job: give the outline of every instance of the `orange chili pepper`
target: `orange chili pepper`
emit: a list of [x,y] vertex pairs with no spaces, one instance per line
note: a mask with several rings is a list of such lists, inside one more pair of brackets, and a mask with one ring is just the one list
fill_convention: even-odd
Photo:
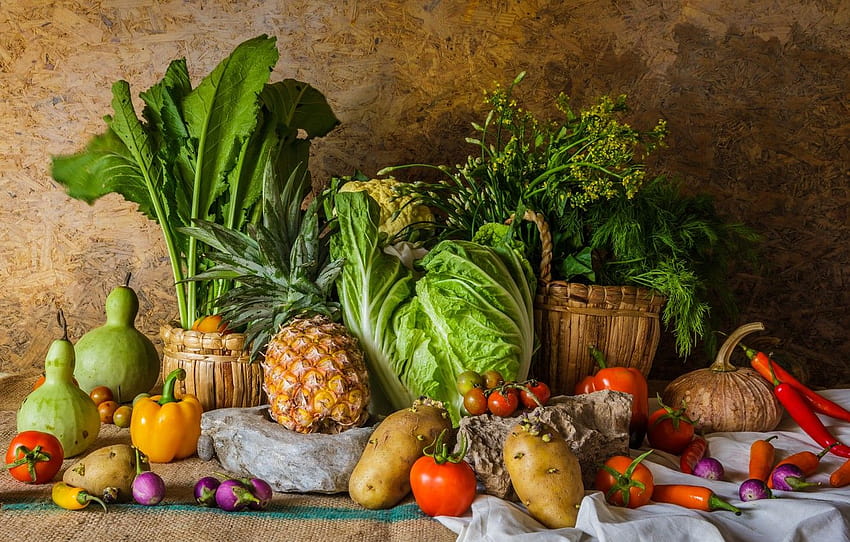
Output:
[[775,458],[775,448],[770,441],[778,436],[774,435],[766,439],[760,439],[753,442],[750,449],[750,454],[748,476],[751,479],[757,479],[763,481],[767,481],[773,469],[773,465]]
[[725,501],[719,497],[710,489],[705,487],[692,485],[656,485],[653,491],[652,500],[658,503],[664,503],[678,505],[686,508],[704,511],[727,510],[735,513],[735,515],[741,515],[741,511],[736,507]]
[[830,486],[835,487],[842,487],[850,485],[850,460],[848,460],[832,473],[829,479]]

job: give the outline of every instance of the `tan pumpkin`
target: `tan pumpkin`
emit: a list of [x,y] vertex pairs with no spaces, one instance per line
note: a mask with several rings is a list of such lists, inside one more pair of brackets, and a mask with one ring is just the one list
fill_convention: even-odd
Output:
[[716,358],[711,366],[684,374],[672,381],[662,393],[662,401],[668,405],[680,405],[684,402],[687,416],[694,421],[696,427],[706,433],[726,431],[749,431],[760,432],[773,430],[779,424],[783,411],[773,392],[773,386],[754,370],[748,367],[736,367],[729,362],[731,353],[740,340],[747,334],[765,329],[761,322],[754,322],[740,327],[730,334],[719,350]]

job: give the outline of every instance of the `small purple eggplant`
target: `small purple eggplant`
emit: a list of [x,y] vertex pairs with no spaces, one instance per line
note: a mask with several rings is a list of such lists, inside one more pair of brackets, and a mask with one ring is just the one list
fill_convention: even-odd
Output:
[[162,478],[157,474],[149,470],[150,464],[147,458],[136,448],[134,448],[136,463],[136,475],[131,485],[131,491],[133,498],[137,503],[148,506],[156,505],[162,501],[165,496],[166,490],[165,484]]
[[253,502],[248,505],[250,509],[258,510],[265,509],[270,502],[273,496],[273,491],[270,485],[264,480],[257,478],[251,478],[243,481],[257,500],[257,502]]
[[209,476],[199,479],[196,483],[194,489],[194,495],[196,502],[202,506],[209,507],[216,507],[216,491],[221,482],[216,477]]
[[711,457],[706,457],[699,460],[693,467],[693,474],[702,478],[713,480],[722,480],[724,473],[724,469],[719,460]]
[[228,511],[239,511],[244,509],[252,503],[258,503],[259,499],[251,493],[251,492],[241,481],[233,479],[229,479],[222,482],[216,490],[215,495],[216,504],[223,510]]
[[775,468],[771,474],[771,480],[774,489],[788,491],[795,491],[821,485],[818,483],[807,481],[803,472],[799,467],[793,464],[783,464]]
[[132,483],[132,494],[135,501],[140,504],[148,506],[159,504],[164,499],[166,490],[165,484],[162,478],[157,474],[151,471],[146,471],[137,474]]
[[742,482],[739,488],[739,496],[741,500],[746,502],[764,499],[773,498],[772,491],[764,481],[756,478],[752,478]]

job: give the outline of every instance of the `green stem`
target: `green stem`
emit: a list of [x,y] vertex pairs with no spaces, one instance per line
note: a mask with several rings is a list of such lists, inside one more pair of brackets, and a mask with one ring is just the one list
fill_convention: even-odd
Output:
[[725,501],[713,493],[709,498],[709,508],[712,510],[727,510],[732,512],[736,515],[741,515],[741,510],[729,503]]
[[38,445],[31,450],[24,446],[19,446],[18,451],[23,454],[22,456],[11,463],[4,465],[8,469],[12,469],[27,463],[27,468],[31,482],[35,482],[37,478],[36,465],[40,462],[50,461],[51,457],[49,453],[42,450],[41,445]]
[[597,364],[600,369],[604,369],[607,368],[606,360],[602,351],[598,349],[595,345],[589,345],[588,349],[591,356]]
[[402,165],[392,166],[385,167],[378,171],[376,175],[385,175],[389,173],[393,172],[397,170],[405,169],[417,167],[422,167],[439,170],[446,174],[447,176],[452,177],[444,168],[430,164],[418,163],[412,164],[406,164]]
[[182,368],[178,368],[168,374],[164,381],[162,395],[157,404],[163,405],[167,403],[179,401],[174,397],[174,390],[177,380],[184,380],[186,376],[186,371]]

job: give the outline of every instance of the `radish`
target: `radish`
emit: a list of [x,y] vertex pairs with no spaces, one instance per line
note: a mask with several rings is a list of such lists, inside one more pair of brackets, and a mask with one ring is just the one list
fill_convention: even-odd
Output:
[[700,477],[711,480],[722,480],[724,473],[724,469],[721,463],[716,458],[707,457],[699,460],[693,468],[693,474]]
[[739,488],[739,496],[741,500],[746,502],[764,499],[773,498],[772,491],[763,480],[753,478],[742,482]]

